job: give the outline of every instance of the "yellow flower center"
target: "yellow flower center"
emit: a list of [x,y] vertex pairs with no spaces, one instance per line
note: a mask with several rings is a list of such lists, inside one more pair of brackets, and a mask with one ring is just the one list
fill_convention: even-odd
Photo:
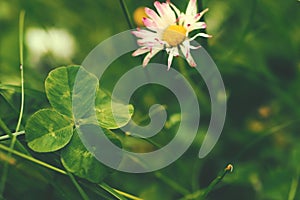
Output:
[[162,40],[166,41],[170,46],[176,46],[183,42],[184,41],[186,37],[186,33],[187,31],[183,26],[177,25],[171,25],[163,32],[162,39]]

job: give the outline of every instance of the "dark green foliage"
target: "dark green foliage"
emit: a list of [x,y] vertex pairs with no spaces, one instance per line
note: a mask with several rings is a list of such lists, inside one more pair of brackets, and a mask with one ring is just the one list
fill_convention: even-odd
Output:
[[[26,10],[24,59],[25,95],[24,115],[20,130],[26,130],[26,136],[20,135],[18,139],[33,157],[74,174],[78,183],[91,199],[116,199],[112,195],[95,184],[103,181],[119,190],[134,194],[146,200],[169,199],[199,199],[205,190],[230,162],[234,165],[234,171],[226,176],[207,196],[208,200],[231,199],[255,199],[259,200],[288,199],[300,199],[300,167],[299,125],[300,117],[300,63],[299,59],[300,45],[300,2],[296,0],[272,1],[208,0],[198,1],[199,6],[210,9],[203,17],[207,24],[206,32],[214,36],[207,40],[198,40],[209,53],[216,63],[224,81],[228,98],[227,117],[221,137],[211,153],[203,159],[198,159],[198,152],[206,132],[210,116],[210,106],[200,101],[201,119],[198,134],[194,142],[184,155],[169,166],[156,172],[144,174],[129,174],[110,169],[98,161],[82,144],[76,131],[77,122],[73,116],[72,101],[73,83],[80,64],[87,55],[97,44],[115,34],[128,29],[119,1],[95,0],[84,1],[0,0],[0,118],[13,133],[19,116],[21,90],[20,87],[18,49],[18,16],[21,9]],[[167,89],[156,85],[140,87],[133,96],[129,105],[119,104],[118,123],[113,119],[110,104],[112,89],[121,76],[133,67],[141,64],[141,57],[134,58],[129,54],[116,59],[105,72],[101,80],[87,72],[83,85],[95,85],[83,91],[95,91],[95,111],[99,124],[114,143],[127,150],[144,153],[156,150],[159,145],[165,145],[174,137],[180,122],[180,108],[175,96]],[[69,177],[38,165],[15,155],[11,158],[6,151],[0,149],[0,174],[2,175],[5,163],[8,163],[8,176],[3,193],[4,199],[82,199]],[[66,31],[73,37],[75,45],[67,58],[48,49],[41,55],[34,53],[28,41],[28,33],[34,28],[50,33],[53,28]],[[149,121],[148,110],[153,104],[162,104],[167,108],[168,118],[165,127],[149,141],[129,136],[118,128],[127,124],[131,117],[140,124],[146,125]],[[186,64],[187,75],[192,79],[205,100],[209,101],[209,94],[201,76]],[[125,0],[130,14],[139,6],[153,7],[153,1],[145,0]],[[76,107],[82,115],[75,117],[83,124],[89,124],[89,114],[92,108],[83,101],[81,107]],[[166,53],[159,53],[153,60],[165,63],[167,59]],[[189,0],[172,0],[179,8],[184,9]],[[48,35],[46,41],[38,43],[37,47],[46,47],[55,36]],[[174,58],[172,67],[179,71],[178,62],[179,58]],[[11,140],[0,140],[1,145],[9,146]],[[7,134],[4,128],[0,125],[0,137]],[[26,153],[17,144],[14,149],[19,152]],[[62,42],[59,48],[67,47]],[[79,95],[88,97],[84,92]]]

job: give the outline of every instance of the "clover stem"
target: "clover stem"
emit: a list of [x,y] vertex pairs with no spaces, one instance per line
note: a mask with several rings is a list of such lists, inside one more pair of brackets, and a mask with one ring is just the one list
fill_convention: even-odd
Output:
[[[20,13],[19,18],[19,38],[20,58],[20,66],[21,86],[21,103],[19,116],[16,128],[16,132],[18,132],[21,124],[23,114],[24,106],[24,83],[23,64],[23,40],[24,26],[25,12],[23,9]],[[5,163],[3,167],[3,170],[1,178],[0,187],[0,194],[2,195],[4,191],[7,178],[8,174],[8,163]],[[12,139],[9,148],[13,150],[17,139],[15,135],[12,135]],[[11,156],[11,152],[9,152],[7,156],[8,156],[8,160]]]
[[24,28],[25,12],[23,9],[20,13],[19,24],[19,40],[20,58],[20,65],[21,83],[21,103],[19,117],[18,122],[16,128],[16,132],[18,132],[21,125],[22,117],[23,117],[24,103],[24,82],[23,61],[23,40]]

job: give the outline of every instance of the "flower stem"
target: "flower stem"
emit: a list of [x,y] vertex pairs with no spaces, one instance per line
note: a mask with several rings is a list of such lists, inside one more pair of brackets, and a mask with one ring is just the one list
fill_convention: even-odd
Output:
[[132,20],[129,13],[125,2],[123,1],[125,0],[120,0],[120,4],[126,19],[128,25],[130,29],[133,29],[134,27],[132,21]]
[[202,196],[205,199],[209,193],[210,192],[211,192],[216,185],[220,182],[222,181],[222,180],[225,176],[227,174],[231,172],[232,172],[233,168],[233,165],[229,164],[228,164],[220,176],[216,177],[205,190]]
[[225,168],[223,172],[219,176],[214,179],[206,189],[202,189],[198,190],[195,192],[191,194],[189,194],[180,199],[181,200],[187,200],[198,199],[202,200],[206,199],[207,196],[219,182],[221,182],[225,175],[233,171],[233,166],[232,164],[228,164]]
[[190,77],[189,73],[187,72],[185,64],[183,59],[176,59],[178,60],[179,68],[180,71],[188,81],[189,84],[191,85],[195,92],[199,100],[199,103],[202,104],[204,109],[211,107],[209,105],[208,107],[209,103],[207,99],[203,93],[197,88],[199,88]]

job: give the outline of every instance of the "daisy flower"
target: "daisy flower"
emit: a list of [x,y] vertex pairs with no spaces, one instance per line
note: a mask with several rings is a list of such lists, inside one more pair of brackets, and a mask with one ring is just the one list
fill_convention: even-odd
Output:
[[195,30],[207,28],[205,22],[199,22],[200,18],[209,10],[206,9],[199,13],[197,13],[197,0],[190,0],[186,9],[185,13],[181,12],[177,7],[168,1],[166,3],[162,3],[155,1],[154,3],[157,13],[153,10],[146,7],[145,12],[148,17],[144,17],[143,20],[146,29],[141,29],[139,28],[135,31],[131,32],[138,38],[137,43],[140,47],[131,55],[136,56],[147,53],[143,61],[144,68],[149,62],[151,58],[164,49],[168,54],[168,70],[170,68],[173,58],[179,56],[180,50],[191,67],[195,67],[196,64],[190,53],[190,49],[197,49],[201,46],[195,47],[190,44],[190,42],[199,36],[210,38],[210,35],[203,33],[199,33],[189,38],[189,33]]

